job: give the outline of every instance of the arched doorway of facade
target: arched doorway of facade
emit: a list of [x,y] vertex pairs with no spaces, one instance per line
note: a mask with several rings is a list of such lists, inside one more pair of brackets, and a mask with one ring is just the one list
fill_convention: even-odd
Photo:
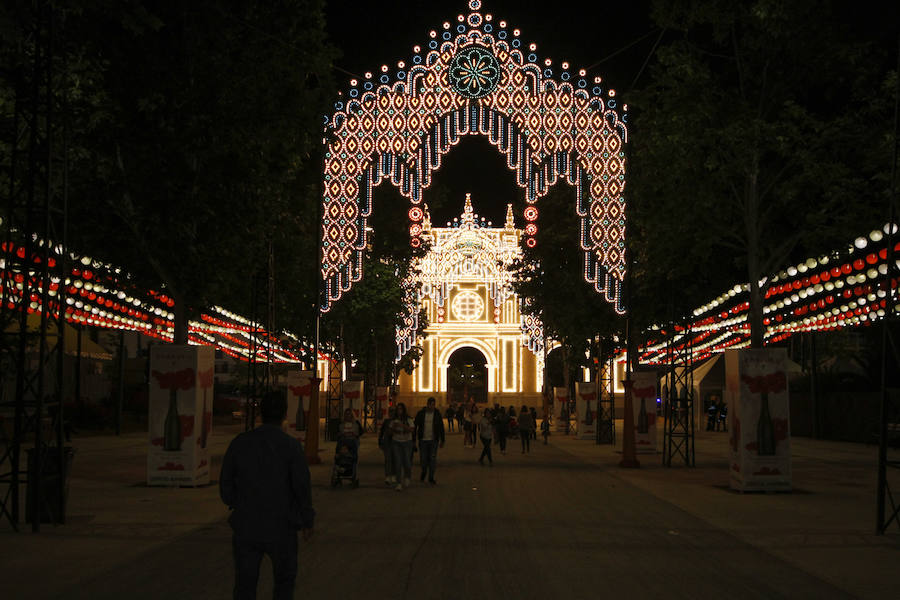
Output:
[[469,346],[465,346],[454,351],[450,356],[448,362],[447,378],[448,402],[467,402],[469,397],[473,397],[478,404],[487,402],[488,383],[487,360],[484,354],[476,348]]

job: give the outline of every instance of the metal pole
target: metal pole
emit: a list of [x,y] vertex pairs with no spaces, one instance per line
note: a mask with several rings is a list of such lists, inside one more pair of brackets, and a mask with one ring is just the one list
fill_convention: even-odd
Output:
[[125,345],[124,330],[120,330],[120,334],[118,354],[119,354],[117,396],[116,420],[115,425],[115,432],[117,436],[121,434],[123,406],[124,402],[124,385],[125,363]]

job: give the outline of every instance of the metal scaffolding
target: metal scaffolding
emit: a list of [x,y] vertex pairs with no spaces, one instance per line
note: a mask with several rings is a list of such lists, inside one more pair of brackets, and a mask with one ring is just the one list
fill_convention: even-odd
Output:
[[694,426],[694,404],[691,332],[689,325],[678,334],[673,325],[670,329],[667,347],[667,361],[668,369],[665,387],[663,391],[664,426],[663,464],[668,467],[672,466],[672,460],[680,457],[686,466],[693,467],[695,463]]
[[[248,362],[248,376],[245,421],[245,431],[255,428],[260,399],[272,389],[274,383],[273,366],[273,359],[268,338],[260,339],[265,335],[274,335],[275,317],[275,285],[273,245],[270,240],[267,246],[266,269],[253,277],[251,288],[251,312],[250,319],[254,330],[251,334],[251,344]],[[264,353],[265,359],[260,361],[259,354]]]
[[608,444],[615,445],[616,441],[615,424],[615,407],[613,382],[614,357],[612,354],[606,364],[601,364],[598,370],[598,401],[597,444]]
[[[15,19],[24,32],[16,52],[17,59],[10,69],[14,86],[14,115],[9,132],[10,151],[8,200],[3,251],[0,321],[3,341],[0,374],[0,409],[13,415],[11,433],[3,423],[0,435],[0,518],[6,518],[17,531],[21,516],[21,485],[26,484],[26,520],[37,533],[41,522],[65,523],[65,480],[72,449],[65,447],[63,426],[65,322],[67,207],[67,100],[65,90],[66,65],[61,12],[49,0],[30,3],[16,3]],[[21,468],[23,449],[26,456],[26,469]]]

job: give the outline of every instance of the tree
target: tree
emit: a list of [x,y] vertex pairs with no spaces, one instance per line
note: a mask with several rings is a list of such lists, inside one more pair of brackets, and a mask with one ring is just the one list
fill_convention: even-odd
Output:
[[90,77],[76,83],[96,91],[94,104],[75,118],[90,124],[81,141],[84,153],[78,170],[73,172],[71,245],[126,268],[151,289],[162,285],[175,302],[175,342],[186,343],[188,314],[211,304],[226,304],[246,312],[254,275],[264,268],[270,240],[278,257],[280,304],[287,309],[301,297],[303,306],[312,306],[316,293],[310,289],[318,228],[315,219],[321,160],[321,117],[330,98],[330,64],[334,51],[326,44],[321,0],[287,0],[273,4],[204,0],[188,3],[88,2],[69,16],[67,34],[74,51],[94,66]]
[[[509,267],[514,276],[513,288],[522,302],[522,313],[536,316],[542,321],[545,338],[556,340],[562,345],[566,377],[576,365],[591,365],[584,353],[593,354],[600,347],[613,348],[612,338],[622,335],[623,319],[617,316],[609,303],[583,279],[583,251],[580,246],[580,223],[575,211],[575,191],[564,182],[553,187],[539,202],[540,218],[535,247],[523,247],[523,256]],[[605,339],[605,344],[594,344],[595,337]]]
[[669,41],[659,49],[648,86],[628,98],[633,115],[631,159],[629,169],[630,234],[636,262],[637,288],[650,295],[676,298],[678,316],[735,283],[734,269],[742,269],[749,284],[751,345],[761,348],[764,334],[763,307],[766,277],[791,261],[826,252],[846,241],[848,229],[872,225],[878,192],[870,183],[874,171],[857,150],[871,144],[872,134],[881,127],[858,101],[860,92],[873,97],[880,74],[870,67],[871,53],[828,2],[759,0],[748,1],[698,0],[688,3],[660,0],[653,5],[653,20],[670,32]]
[[336,302],[323,321],[324,338],[331,340],[336,348],[344,347],[345,359],[355,360],[359,369],[367,373],[368,379],[377,385],[393,382],[397,369],[410,367],[412,362],[421,355],[421,348],[415,345],[401,357],[397,357],[396,331],[398,327],[403,327],[407,318],[416,315],[418,320],[417,337],[422,337],[428,324],[427,316],[417,303],[419,284],[414,279],[414,260],[427,252],[428,246],[410,247],[406,220],[396,215],[405,215],[408,200],[388,183],[376,189],[375,206],[370,219],[369,246],[364,256],[362,280],[358,282]]

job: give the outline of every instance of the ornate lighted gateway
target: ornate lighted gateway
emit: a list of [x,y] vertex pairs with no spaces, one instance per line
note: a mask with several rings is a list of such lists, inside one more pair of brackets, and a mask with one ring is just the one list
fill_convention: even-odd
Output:
[[443,31],[431,31],[427,49],[416,46],[410,63],[399,61],[393,74],[383,65],[380,76],[367,73],[364,81],[353,80],[347,96],[335,104],[335,112],[326,122],[326,153],[324,174],[322,275],[326,283],[323,311],[362,277],[362,255],[366,245],[366,221],[372,210],[373,189],[386,177],[413,203],[408,212],[411,244],[420,245],[423,219],[422,191],[430,185],[432,172],[440,167],[442,156],[465,135],[485,135],[507,158],[508,167],[516,171],[518,184],[526,189],[524,243],[534,246],[538,215],[537,202],[561,176],[576,189],[576,212],[581,218],[581,245],[584,251],[584,277],[622,313],[621,285],[625,274],[624,250],[626,112],[619,113],[614,90],[603,91],[599,76],[589,83],[582,69],[575,76],[564,62],[558,79],[554,79],[551,58],[539,64],[534,43],[523,49],[519,31],[480,12],[481,0],[468,0],[470,14],[457,16],[457,24],[443,23]]

